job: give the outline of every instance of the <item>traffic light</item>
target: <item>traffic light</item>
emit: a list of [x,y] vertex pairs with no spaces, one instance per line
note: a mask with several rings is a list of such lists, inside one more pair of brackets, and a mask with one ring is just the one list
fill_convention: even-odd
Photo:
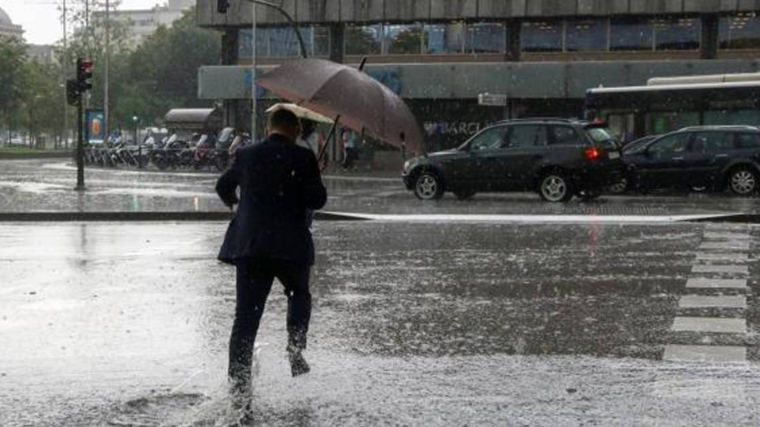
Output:
[[217,0],[217,9],[218,13],[226,13],[229,7],[229,0]]
[[93,61],[89,60],[85,60],[81,58],[77,58],[77,80],[79,87],[80,93],[91,89],[92,87],[92,81],[91,81],[93,73],[94,65]]
[[77,104],[80,100],[80,93],[79,86],[78,82],[74,79],[67,79],[66,84],[66,95],[67,103],[72,106]]

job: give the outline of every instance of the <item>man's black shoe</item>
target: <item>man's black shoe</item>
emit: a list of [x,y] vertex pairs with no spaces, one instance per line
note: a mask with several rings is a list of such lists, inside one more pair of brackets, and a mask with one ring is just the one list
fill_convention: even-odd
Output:
[[291,372],[293,377],[294,377],[308,373],[310,371],[310,367],[302,355],[301,351],[288,352],[288,357],[291,367]]

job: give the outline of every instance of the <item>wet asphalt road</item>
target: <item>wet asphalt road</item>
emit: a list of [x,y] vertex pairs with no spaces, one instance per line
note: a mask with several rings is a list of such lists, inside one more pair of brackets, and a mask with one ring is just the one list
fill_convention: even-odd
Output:
[[[760,311],[755,296],[760,286],[756,250],[760,229],[745,225],[719,225],[708,232],[749,233],[751,240],[747,318],[749,362],[740,364],[663,362],[664,347],[678,337],[668,330],[678,312],[677,302],[707,231],[705,224],[607,225],[453,224],[437,225],[384,222],[319,222],[314,230],[319,253],[313,276],[314,313],[308,355],[314,372],[295,380],[289,377],[285,354],[285,297],[275,290],[270,297],[260,333],[259,371],[253,403],[256,424],[274,425],[756,425],[760,390],[757,334]],[[225,352],[234,301],[233,270],[214,261],[225,223],[118,223],[20,224],[0,224],[0,261],[3,273],[0,301],[0,425],[227,425],[234,417],[225,394]]]
[[[179,172],[181,173],[91,168],[86,170],[87,191],[81,194],[70,190],[75,186],[75,170],[70,162],[58,159],[17,161],[0,161],[0,212],[57,211],[124,211],[129,212],[160,211],[225,211],[224,207],[212,191],[219,173]],[[568,204],[540,203],[537,194],[528,193],[496,194],[478,194],[472,201],[458,201],[449,193],[439,202],[422,203],[403,187],[400,178],[383,178],[336,176],[326,176],[325,182],[329,192],[329,200],[324,210],[384,214],[539,214],[624,215],[666,215],[732,213],[760,213],[760,198],[734,198],[727,194],[663,194],[651,196],[604,196],[601,200],[590,203],[572,202]]]
[[[252,406],[255,425],[757,425],[760,399],[758,268],[760,228],[751,225],[685,223],[607,224],[590,221],[584,224],[477,222],[317,222],[314,230],[318,253],[313,278],[314,314],[307,357],[314,370],[305,377],[290,379],[285,354],[285,299],[275,285],[260,330],[259,372]],[[234,271],[214,260],[226,224],[218,223],[1,223],[0,232],[0,425],[95,425],[229,425],[236,417],[225,391],[226,348],[234,302]],[[0,212],[51,211],[224,211],[213,193],[214,174],[87,170],[88,192],[73,193],[74,170],[62,160],[0,161]],[[606,197],[598,203],[543,204],[533,194],[481,195],[465,203],[448,196],[437,203],[420,203],[394,179],[328,177],[329,210],[370,213],[490,214],[669,215],[758,211],[759,200],[713,195],[678,195]],[[746,309],[683,309],[680,305],[696,266],[730,263],[746,266]],[[668,347],[696,342],[745,347],[748,363],[663,361]],[[746,334],[674,332],[677,317],[699,315],[746,320]],[[743,262],[732,252],[723,260],[700,259],[715,233],[729,240],[718,245],[748,244]]]

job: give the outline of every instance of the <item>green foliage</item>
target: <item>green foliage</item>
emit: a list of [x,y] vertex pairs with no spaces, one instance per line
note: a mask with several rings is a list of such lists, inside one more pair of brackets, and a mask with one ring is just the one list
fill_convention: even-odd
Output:
[[14,37],[10,37],[0,36],[0,79],[0,119],[9,129],[13,127],[13,124],[21,119],[19,112],[19,108],[23,103],[26,94],[27,82],[26,75],[24,71],[27,62],[26,49],[22,41]]
[[[141,125],[158,125],[166,112],[172,108],[209,106],[209,102],[197,100],[197,71],[200,66],[218,64],[220,55],[220,35],[216,32],[199,28],[194,23],[195,11],[190,10],[170,27],[161,27],[136,47],[124,23],[110,20],[109,95],[111,128],[133,128],[132,116],[138,115]],[[16,131],[26,130],[32,137],[41,134],[64,135],[64,121],[62,110],[64,103],[64,79],[74,77],[76,57],[92,59],[95,64],[93,86],[88,104],[90,108],[103,108],[104,98],[106,46],[104,26],[102,22],[95,22],[91,15],[89,30],[85,31],[84,0],[70,0],[72,5],[69,21],[76,30],[69,36],[67,50],[59,43],[55,48],[60,64],[41,64],[26,57],[26,45],[20,40],[0,37],[0,99],[0,125]],[[90,13],[96,10],[103,10],[104,0],[90,0]],[[68,107],[68,128],[72,130],[75,123],[75,109]]]

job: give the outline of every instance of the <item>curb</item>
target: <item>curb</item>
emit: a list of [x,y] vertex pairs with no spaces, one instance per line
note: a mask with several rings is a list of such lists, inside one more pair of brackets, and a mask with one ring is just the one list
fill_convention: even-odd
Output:
[[51,152],[49,153],[0,153],[0,160],[22,160],[26,159],[30,160],[37,159],[50,159],[71,158],[74,154],[71,152]]
[[[87,221],[122,222],[163,221],[230,221],[234,216],[229,212],[21,212],[17,213],[0,213],[0,222],[64,222]],[[314,221],[358,221],[367,219],[359,216],[338,213],[317,211],[314,217]]]

